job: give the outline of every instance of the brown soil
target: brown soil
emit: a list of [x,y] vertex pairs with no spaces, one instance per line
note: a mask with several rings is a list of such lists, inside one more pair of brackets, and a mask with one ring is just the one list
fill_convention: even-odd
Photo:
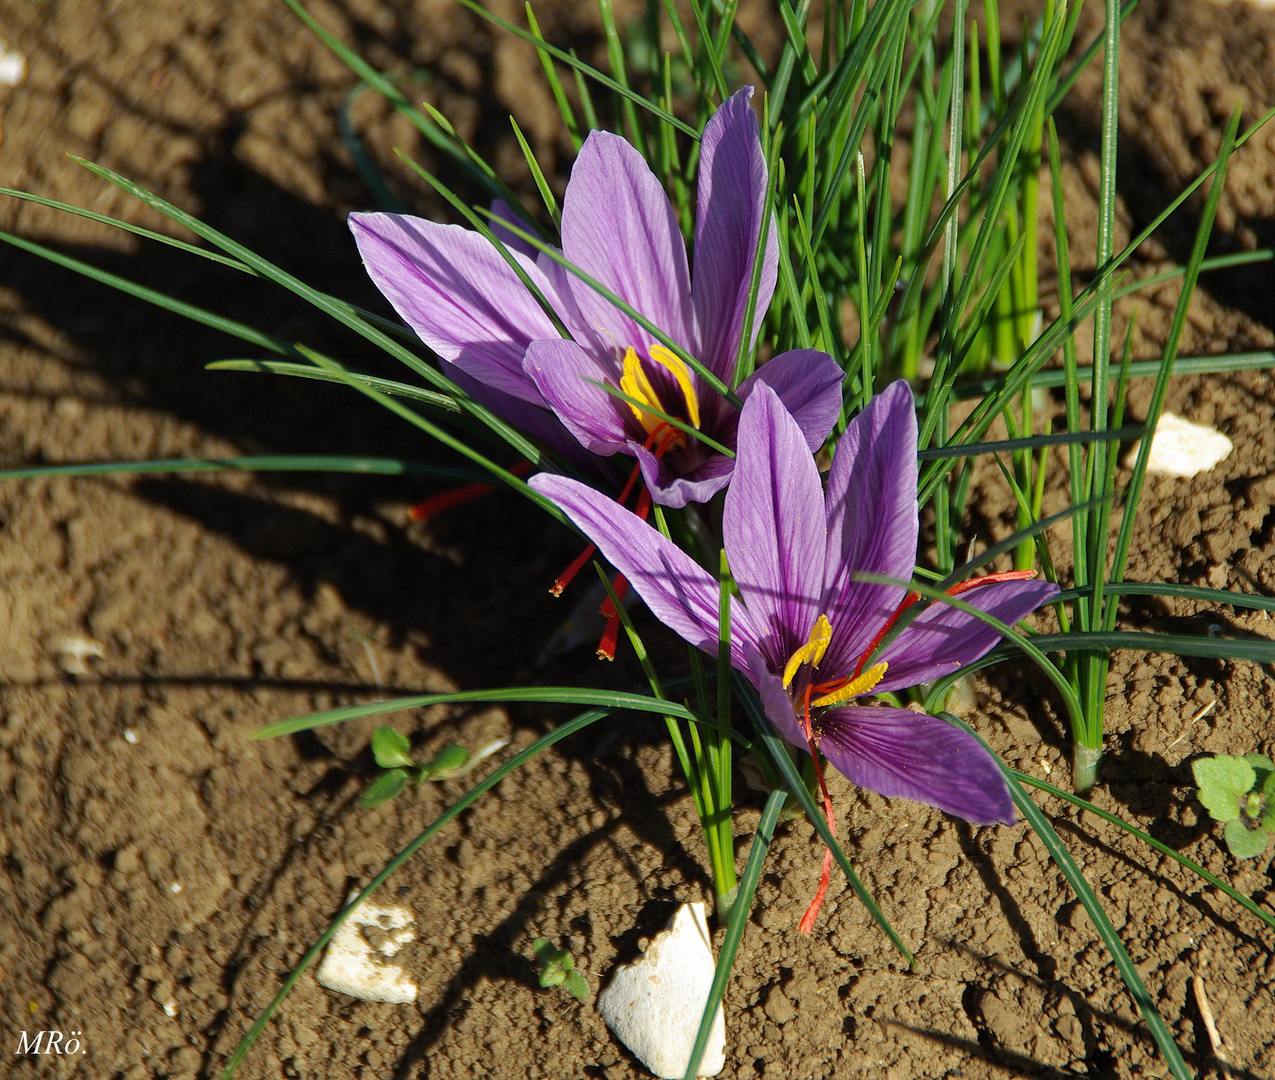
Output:
[[[14,481],[0,484],[0,1047],[10,1075],[141,1079],[211,1076],[345,898],[465,788],[449,781],[370,812],[358,809],[374,721],[259,744],[248,737],[269,720],[380,695],[543,681],[640,686],[630,660],[607,669],[578,653],[536,669],[534,659],[564,613],[543,587],[573,550],[569,537],[511,496],[494,497],[417,528],[405,508],[432,489],[419,481],[285,475]],[[920,962],[909,974],[849,892],[835,889],[812,938],[795,931],[821,863],[808,825],[785,825],[773,849],[727,997],[728,1077],[1124,1077],[1165,1075],[1132,1000],[1040,843],[1023,827],[982,830],[840,785],[834,793],[857,865]],[[705,852],[659,725],[625,715],[573,739],[508,780],[403,869],[385,894],[415,912],[419,937],[400,956],[422,991],[415,1007],[358,1003],[303,979],[240,1072],[243,1077],[641,1076],[588,1003],[536,988],[529,943],[540,935],[568,944],[594,983],[684,900],[706,895]],[[341,217],[371,203],[336,130],[350,75],[274,0],[192,4],[179,0],[0,0],[2,37],[30,61],[25,84],[1,90],[3,183],[165,227],[68,159],[67,151],[116,167],[325,289],[376,306]],[[0,256],[0,461],[19,462],[303,451],[446,460],[415,434],[343,391],[200,370],[206,361],[253,351],[8,248]],[[1208,1043],[1188,982],[1200,973],[1240,1078],[1275,1072],[1275,964],[1269,932],[1215,891],[1113,828],[1042,800],[1102,897],[1189,1062],[1205,1069]],[[1272,856],[1237,864],[1191,794],[1189,761],[1203,752],[1275,752],[1271,673],[1251,665],[1123,654],[1114,663],[1101,805],[1122,813],[1270,907],[1275,896]],[[1136,229],[1210,159],[1234,104],[1251,120],[1275,100],[1275,15],[1244,7],[1145,0],[1125,28],[1121,228]],[[1264,373],[1174,382],[1168,407],[1227,432],[1237,449],[1212,475],[1150,483],[1130,575],[1270,593],[1275,579],[1275,383]],[[513,111],[548,171],[560,176],[570,162],[531,54],[442,0],[359,0],[314,10],[380,67],[425,72],[421,90],[520,185],[528,181],[504,115]],[[36,207],[0,207],[3,226],[289,338],[322,346],[363,367],[380,363],[293,298],[214,267]],[[981,683],[980,729],[1013,764],[1066,785],[1066,742],[1055,701],[1016,667]],[[1206,279],[1187,333],[1187,354],[1273,346],[1270,268]],[[1216,249],[1270,245],[1275,235],[1275,137],[1266,132],[1235,158]],[[397,718],[422,749],[507,734],[523,747],[561,718],[546,709],[444,709]],[[1092,217],[1097,80],[1086,75],[1062,116],[1077,253]],[[1128,605],[1127,626],[1272,637],[1267,619],[1228,609],[1140,599]],[[354,117],[387,170],[393,144],[432,159],[408,127],[365,95]],[[1177,293],[1171,286],[1122,304],[1141,356],[1155,356]],[[544,5],[546,34],[599,55],[599,25],[590,5]],[[1138,253],[1148,271],[1182,258],[1193,232],[1192,209]],[[15,1058],[21,1031],[79,1032],[79,1057]],[[975,490],[971,534],[1001,535],[1007,503],[993,476]],[[89,635],[105,649],[88,677],[63,673],[58,638]],[[396,170],[398,194],[423,213],[445,213]],[[743,809],[738,828],[745,845],[757,810]]]

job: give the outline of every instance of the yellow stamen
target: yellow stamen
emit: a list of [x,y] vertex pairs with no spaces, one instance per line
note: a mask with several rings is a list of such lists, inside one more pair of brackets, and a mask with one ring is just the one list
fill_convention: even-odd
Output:
[[[619,390],[633,400],[628,404],[648,435],[652,433],[664,422],[647,410],[668,412],[647,375],[634,349],[630,347],[626,350]],[[669,371],[673,376],[685,399],[687,419],[692,427],[699,429],[700,417],[698,398],[693,385],[690,371],[683,361],[663,346],[655,345],[649,349],[651,359]],[[685,435],[678,435],[679,445],[685,442]]]
[[864,672],[841,688],[811,702],[812,707],[822,708],[838,704],[869,692],[881,681],[886,672],[888,665],[883,661]]
[[649,352],[651,359],[663,366],[673,375],[684,396],[687,410],[687,417],[694,428],[700,429],[700,419],[698,397],[693,384],[690,370],[682,360],[664,346],[656,344],[650,347]]
[[807,643],[794,652],[786,665],[783,676],[783,687],[787,689],[801,666],[806,663],[817,669],[830,643],[832,632],[831,624],[825,615],[820,614],[811,630]]

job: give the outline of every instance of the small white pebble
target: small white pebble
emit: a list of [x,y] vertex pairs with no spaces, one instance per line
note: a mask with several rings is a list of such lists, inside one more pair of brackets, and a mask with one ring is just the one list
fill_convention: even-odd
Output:
[[[684,1076],[716,969],[702,902],[681,905],[666,930],[655,936],[638,960],[615,969],[611,983],[598,994],[597,1008],[608,1028],[654,1075],[668,1080]],[[725,1032],[723,1014],[719,1005],[698,1074],[701,1078],[715,1076],[725,1067]]]
[[131,728],[126,728],[123,733],[123,737],[126,742],[132,745],[135,745],[139,743],[139,737],[136,731]]
[[0,42],[0,85],[11,86],[16,86],[22,83],[25,77],[26,69],[26,59],[20,54],[11,50],[4,44]]
[[[1228,437],[1212,428],[1188,421],[1170,412],[1163,412],[1157,422],[1148,458],[1147,469],[1149,473],[1182,478],[1189,478],[1212,469],[1232,452],[1233,444]],[[1140,444],[1135,444],[1123,461],[1125,468],[1132,468],[1136,461]]]
[[[416,999],[417,987],[398,966],[385,962],[416,936],[411,929],[413,914],[402,907],[380,906],[365,900],[338,928],[316,973],[317,982],[329,989],[364,1000],[391,1003],[409,1003]],[[360,926],[374,927],[387,934],[385,939],[375,946],[359,931]]]
[[49,643],[49,648],[56,656],[58,665],[64,673],[77,676],[85,676],[93,673],[87,662],[88,658],[102,659],[106,654],[103,644],[83,635],[69,634],[54,638]]
[[178,881],[173,881],[169,886],[170,893],[177,894],[183,892],[183,885]]
[[175,1000],[170,999],[163,1004],[163,1009],[167,1016],[172,1017],[176,1017],[178,1013],[178,1009]]

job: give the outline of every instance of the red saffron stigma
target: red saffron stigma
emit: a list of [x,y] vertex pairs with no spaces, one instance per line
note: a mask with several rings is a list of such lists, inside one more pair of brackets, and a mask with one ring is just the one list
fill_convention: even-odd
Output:
[[[966,580],[957,584],[946,590],[945,595],[956,596],[975,588],[986,585],[1005,581],[1034,579],[1038,574],[1034,569],[996,573]],[[852,678],[857,678],[862,672],[868,660],[904,612],[921,597],[918,593],[909,592],[894,613],[889,617],[879,633],[874,638],[857,662]]]
[[[826,820],[831,834],[836,837],[835,816],[826,783],[813,732],[810,716],[810,701],[814,687],[808,685],[803,696],[803,724],[821,793]],[[798,929],[804,935],[810,934],[828,892],[832,859],[831,850],[826,846],[820,880],[814,898],[800,921]]]
[[[600,612],[608,620],[596,652],[600,659],[614,660],[620,625],[619,615],[608,596],[601,605]],[[647,436],[645,448],[654,452],[657,458],[661,458],[675,445],[680,433],[677,429],[666,423],[661,423]],[[560,596],[597,549],[595,545],[591,544],[566,568],[549,589],[554,596]],[[652,506],[651,495],[646,486],[642,485],[633,512],[643,521],[648,519]],[[616,500],[620,506],[627,501],[641,475],[640,463],[635,464],[624,487]],[[621,602],[628,592],[628,581],[620,574],[614,580],[614,589]]]
[[[601,606],[600,611],[607,621],[603,634],[596,651],[599,659],[614,660],[621,620],[618,612],[608,595]],[[628,590],[629,584],[624,575],[616,575],[613,586],[617,598],[622,602]]]
[[[495,485],[484,483],[475,483],[450,490],[428,498],[409,507],[408,512],[409,519],[415,522],[421,522],[446,511],[489,494],[497,490]],[[531,470],[532,464],[528,461],[523,460],[512,466],[509,471],[515,476],[524,476]]]
[[596,545],[590,544],[572,562],[555,581],[550,589],[551,594],[559,597],[587,561],[596,551]]
[[1005,581],[1034,579],[1037,575],[1037,570],[1022,570],[990,574],[980,577],[968,579],[948,589],[946,595],[955,596],[980,586]]

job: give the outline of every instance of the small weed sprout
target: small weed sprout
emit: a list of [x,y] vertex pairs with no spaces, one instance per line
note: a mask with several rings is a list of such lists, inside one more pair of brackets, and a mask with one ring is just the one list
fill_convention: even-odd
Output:
[[393,727],[383,726],[375,732],[371,741],[372,751],[378,766],[385,770],[364,792],[359,801],[364,808],[371,808],[393,799],[411,784],[417,786],[426,780],[437,781],[452,779],[469,774],[482,760],[506,746],[509,739],[501,738],[489,742],[472,755],[462,746],[455,744],[444,746],[429,762],[419,762],[412,758],[408,738]]
[[1275,763],[1259,753],[1240,757],[1221,755],[1199,759],[1192,766],[1200,801],[1214,819],[1224,823],[1224,838],[1231,854],[1240,859],[1257,857],[1265,851],[1275,830]]
[[568,950],[556,948],[546,938],[536,938],[532,946],[538,973],[539,985],[543,988],[561,985],[574,997],[584,1001],[590,993],[589,983],[583,974],[577,969],[573,958]]

